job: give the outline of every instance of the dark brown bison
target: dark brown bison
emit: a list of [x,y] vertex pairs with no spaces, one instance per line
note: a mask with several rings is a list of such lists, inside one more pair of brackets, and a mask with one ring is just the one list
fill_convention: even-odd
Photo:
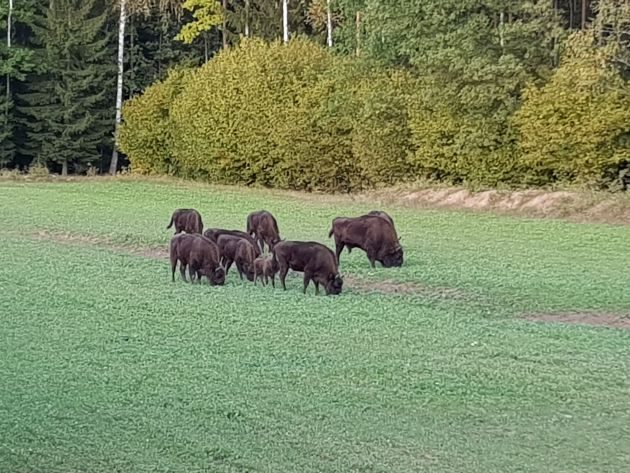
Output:
[[254,281],[255,270],[254,267],[254,262],[256,258],[255,247],[251,242],[241,238],[236,247],[234,261],[236,265],[239,275],[242,281],[244,273],[248,281]]
[[221,256],[221,264],[225,267],[226,275],[234,262],[235,262],[238,244],[245,239],[238,236],[231,235],[227,234],[223,234],[218,237],[217,242]]
[[262,251],[264,251],[264,246],[266,243],[270,251],[272,251],[274,246],[281,241],[280,238],[277,222],[275,218],[270,212],[263,210],[249,213],[247,220],[247,233],[254,237],[259,244]]
[[272,285],[275,289],[275,275],[279,269],[277,265],[272,256],[273,255],[267,255],[263,256],[260,256],[254,260],[254,285],[259,278],[265,287],[268,283],[269,279],[271,279]]
[[327,247],[319,243],[313,242],[282,241],[275,245],[273,252],[273,259],[279,270],[279,275],[282,286],[286,290],[285,280],[289,269],[304,273],[304,294],[310,281],[314,282],[316,289],[316,294],[319,294],[319,284],[323,285],[327,294],[340,294],[342,290],[343,280],[339,273],[337,261],[333,252]]
[[186,280],[185,272],[187,267],[188,269],[191,282],[194,282],[196,276],[200,282],[201,276],[207,277],[210,285],[223,285],[225,281],[225,271],[219,261],[219,250],[216,244],[201,235],[184,233],[175,236],[171,239],[169,251],[172,270],[172,280],[175,281],[175,272],[178,261],[180,264],[180,271],[182,279]]
[[384,267],[398,267],[403,265],[403,251],[395,230],[388,220],[382,217],[373,215],[366,215],[354,218],[345,218],[339,217],[334,219],[328,237],[334,236],[335,240],[337,262],[343,249],[347,247],[349,251],[354,248],[359,248],[365,251],[372,267],[375,268],[375,261],[379,261]]
[[373,210],[368,213],[367,216],[377,216],[383,218],[389,222],[396,232],[395,227],[393,220],[390,215],[383,211]]
[[239,230],[231,230],[212,228],[204,231],[203,235],[218,244],[218,238],[222,235],[227,235],[236,237],[244,239],[251,243],[254,247],[256,257],[260,256],[261,251],[255,239],[251,237],[251,235]]
[[203,230],[203,224],[201,216],[195,209],[176,209],[172,215],[170,222],[166,228],[168,229],[175,225],[175,234],[181,233],[183,231],[190,234],[201,234]]

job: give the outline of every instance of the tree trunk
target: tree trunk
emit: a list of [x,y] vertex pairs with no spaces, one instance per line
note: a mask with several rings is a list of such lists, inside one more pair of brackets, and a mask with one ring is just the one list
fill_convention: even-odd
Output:
[[574,1],[576,0],[569,0],[568,5],[569,3],[569,29],[571,30],[573,29],[574,13],[574,6],[575,8]]
[[288,15],[288,0],[283,0],[283,40],[286,44],[289,40],[289,36]]
[[245,3],[245,36],[248,37],[250,36],[249,18],[250,12],[250,0],[246,0]]
[[327,44],[329,48],[332,48],[333,44],[332,29],[332,19],[331,4],[331,0],[327,0]]
[[227,0],[222,0],[223,15],[222,26],[222,45],[223,49],[226,49],[228,44],[227,37]]
[[208,34],[207,31],[205,31],[203,37],[204,35],[204,58],[206,63],[208,62],[209,56]]
[[66,160],[65,159],[62,163],[62,171],[61,175],[64,177],[68,175],[68,161]]
[[361,51],[361,34],[360,30],[361,24],[361,12],[357,10],[356,15],[356,55],[359,56]]
[[499,30],[500,48],[504,48],[505,44],[504,39],[504,30],[505,16],[504,12],[500,12],[499,21]]
[[[13,4],[13,0],[9,0],[9,7],[7,19],[7,51],[10,51],[11,47],[12,31],[12,22]],[[10,89],[10,76],[7,71],[6,78],[6,98],[5,111],[5,115],[7,118],[9,113]]]
[[587,10],[587,0],[582,0],[581,20],[581,28],[584,29],[586,28]]
[[124,41],[126,18],[126,0],[121,0],[120,3],[119,28],[118,37],[118,56],[117,61],[118,65],[116,103],[115,140],[110,167],[110,174],[115,175],[117,170],[118,162],[118,136],[121,119],[121,114],[123,94],[124,53]]

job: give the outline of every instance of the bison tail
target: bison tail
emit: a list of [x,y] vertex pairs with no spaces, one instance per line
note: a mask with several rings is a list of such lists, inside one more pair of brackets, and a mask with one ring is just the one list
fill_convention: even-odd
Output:
[[334,226],[329,232],[328,237],[331,238],[333,236],[334,232]]
[[172,215],[169,223],[167,227],[166,228],[166,229],[170,229],[172,227],[173,223],[173,217]]

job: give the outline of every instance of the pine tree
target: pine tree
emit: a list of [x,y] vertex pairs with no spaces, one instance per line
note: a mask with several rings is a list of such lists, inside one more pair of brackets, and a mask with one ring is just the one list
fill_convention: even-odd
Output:
[[113,112],[107,98],[113,67],[112,52],[108,47],[110,39],[104,28],[108,15],[108,9],[103,3],[96,0],[50,0],[48,7],[43,8],[34,31],[40,47],[36,54],[41,64],[38,73],[31,78],[27,92],[20,95],[21,106],[20,110],[26,118],[27,134],[24,153],[41,163],[56,163],[61,165],[63,175],[67,174],[71,163],[77,169],[100,158],[99,147],[111,139]]
[[17,130],[14,102],[14,96],[17,83],[25,79],[26,73],[33,69],[32,52],[21,43],[19,34],[23,27],[23,21],[28,20],[29,14],[33,7],[32,1],[21,2],[16,5],[12,0],[4,1],[0,6],[0,22],[4,22],[6,26],[5,42],[0,42],[0,166],[4,166],[13,162],[16,155],[16,134]]

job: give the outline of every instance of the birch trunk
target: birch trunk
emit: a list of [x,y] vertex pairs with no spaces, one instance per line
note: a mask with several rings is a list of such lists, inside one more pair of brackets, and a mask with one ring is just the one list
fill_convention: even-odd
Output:
[[584,29],[586,28],[587,10],[587,0],[582,0],[581,19],[581,28]]
[[[14,0],[9,0],[9,7],[7,21],[7,49],[9,52],[11,48],[12,26],[13,1]],[[10,76],[7,71],[6,80],[6,99],[5,116],[9,117],[8,116],[9,112],[10,90]]]
[[250,12],[250,0],[246,0],[245,3],[245,36],[248,37],[250,36],[249,18]]
[[286,44],[287,43],[289,39],[288,13],[288,0],[283,0],[283,40]]
[[361,30],[360,32],[361,24],[361,12],[357,10],[356,15],[356,56],[359,56],[361,52]]
[[126,0],[120,0],[119,30],[118,35],[118,56],[117,61],[118,65],[116,103],[115,139],[115,140],[110,167],[110,174],[115,175],[117,170],[118,162],[118,136],[121,120],[121,114],[123,94],[124,53],[124,42],[126,19]]
[[222,3],[223,12],[222,31],[222,46],[224,50],[225,48],[226,50],[228,41],[227,40],[227,0],[223,0]]
[[504,37],[504,30],[505,16],[504,12],[500,12],[499,21],[499,32],[500,44],[501,48],[504,48],[505,44]]
[[327,0],[327,44],[329,48],[332,48],[333,44],[332,29],[332,19],[331,4],[331,0]]

